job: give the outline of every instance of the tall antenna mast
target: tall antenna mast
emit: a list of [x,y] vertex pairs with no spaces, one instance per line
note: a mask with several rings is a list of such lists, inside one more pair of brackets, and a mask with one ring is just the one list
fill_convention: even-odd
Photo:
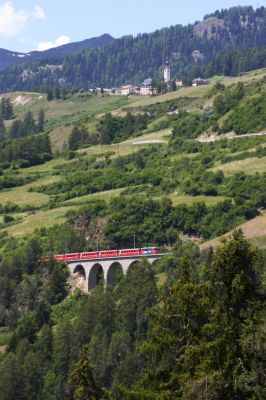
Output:
[[168,54],[168,35],[166,31],[164,32],[163,43],[163,52],[162,56],[163,66],[167,65],[168,63],[169,65]]
[[168,54],[168,36],[166,30],[164,34],[163,45],[163,78],[166,85],[170,82],[170,68]]

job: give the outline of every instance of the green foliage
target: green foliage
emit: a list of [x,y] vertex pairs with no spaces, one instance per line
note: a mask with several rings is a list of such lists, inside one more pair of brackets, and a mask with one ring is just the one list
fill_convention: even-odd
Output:
[[97,387],[93,375],[93,367],[90,361],[89,354],[89,347],[85,345],[81,353],[79,361],[75,364],[69,378],[69,384],[74,386],[74,400],[85,400],[89,398],[93,400],[109,399],[108,393]]
[[[265,138],[251,138],[235,141],[221,141],[214,143],[202,143],[177,137],[170,142],[169,148],[162,149],[157,146],[141,150],[133,154],[111,160],[109,158],[98,160],[91,158],[77,160],[68,165],[58,168],[57,175],[62,177],[60,181],[37,189],[38,191],[51,195],[56,195],[55,204],[76,197],[115,188],[126,188],[118,198],[108,204],[95,201],[88,204],[87,210],[89,215],[88,225],[92,224],[93,215],[96,220],[103,216],[107,222],[104,237],[105,246],[120,246],[131,247],[133,235],[136,234],[139,242],[146,245],[156,244],[160,245],[169,243],[169,229],[207,238],[218,236],[228,231],[238,225],[258,215],[258,207],[265,207],[265,174],[259,174],[250,176],[245,174],[236,174],[226,178],[221,171],[213,171],[209,169],[216,161],[227,162],[233,159],[244,159],[250,155],[260,156],[265,153],[261,146],[255,152],[253,148],[264,142]],[[192,206],[180,205],[173,207],[169,201],[161,204],[153,198],[167,196],[174,192],[181,195],[198,196],[224,196],[228,199],[216,205],[207,207],[203,204],[196,204]],[[71,218],[71,223],[75,225],[75,218]],[[193,153],[193,157],[188,157],[189,153]],[[149,198],[144,200],[144,193]],[[97,207],[91,211],[92,205]],[[252,148],[251,152],[245,151]]]
[[[246,348],[240,342],[240,337],[244,332],[249,319],[263,303],[263,299],[259,297],[254,268],[257,253],[245,240],[240,232],[235,232],[231,241],[224,244],[214,256],[210,255],[209,263],[204,265],[195,273],[184,258],[178,266],[178,277],[167,285],[161,296],[159,305],[154,308],[152,315],[153,324],[149,332],[148,340],[143,343],[142,350],[147,356],[146,372],[142,379],[130,389],[118,388],[118,393],[125,399],[170,399],[174,397],[181,399],[210,398],[215,399],[250,398],[249,394],[253,393],[255,399],[260,398],[265,391],[265,383],[256,378],[256,390],[252,391],[253,384],[247,380]],[[261,371],[261,365],[256,365],[256,371],[254,375],[258,378]],[[243,381],[243,370],[246,377]]]
[[6,138],[6,130],[4,122],[3,123],[3,119],[4,118],[0,117],[0,142],[4,141]]
[[[9,241],[2,250],[2,261],[0,267],[0,305],[6,309],[5,318],[0,321],[11,330],[12,336],[5,353],[0,359],[0,399],[7,400],[18,392],[21,400],[41,398],[54,400],[71,398],[128,399],[169,399],[176,395],[179,399],[210,398],[239,398],[248,399],[255,393],[258,399],[265,394],[264,367],[263,363],[264,351],[264,323],[263,312],[264,302],[262,280],[264,258],[246,242],[242,234],[238,232],[215,253],[211,251],[202,252],[194,245],[177,242],[174,253],[161,261],[160,269],[166,271],[168,278],[166,284],[158,291],[153,270],[147,261],[132,265],[126,276],[115,287],[105,290],[100,286],[87,295],[77,292],[63,302],[53,306],[66,296],[65,286],[67,275],[62,265],[41,265],[40,260],[52,241],[59,236],[57,229],[43,230],[24,241]],[[170,211],[170,205],[165,202],[164,209]]]
[[[15,187],[23,185],[35,181],[34,177],[32,177],[28,176],[24,177],[13,172],[9,170],[4,174],[0,177],[0,190],[2,189],[6,189]],[[8,213],[10,211],[9,207],[7,204],[7,208],[5,205],[2,212],[6,209]]]
[[52,89],[49,89],[47,92],[47,99],[48,101],[52,101],[54,97]]
[[178,97],[178,98],[161,102],[156,103],[145,106],[140,106],[135,108],[131,107],[129,108],[132,110],[138,112],[143,112],[153,116],[159,117],[169,112],[173,112],[179,110],[181,110],[192,102],[195,98],[187,97]]
[[47,134],[42,134],[27,138],[22,138],[9,142],[5,142],[0,150],[0,162],[11,162],[17,160],[25,160],[29,161],[30,165],[40,164],[51,159],[51,145],[49,137]]
[[83,128],[80,128],[76,126],[72,129],[71,133],[69,137],[68,146],[70,150],[76,150],[84,145],[89,143],[89,135],[87,129]]
[[53,307],[53,322],[56,324],[60,323],[64,318],[71,318],[69,319],[75,318],[76,315],[84,305],[86,301],[86,296],[84,293],[77,289],[64,300],[64,301],[59,303]]
[[45,117],[44,110],[42,109],[39,111],[37,124],[36,129],[38,133],[39,131],[39,133],[44,131],[45,119]]
[[51,304],[57,304],[59,303],[67,296],[68,292],[68,286],[67,281],[69,274],[68,270],[64,264],[60,264],[54,266],[49,279],[48,284],[48,288],[50,295],[50,299]]
[[230,130],[233,130],[237,133],[242,134],[250,132],[257,132],[265,129],[266,123],[266,93],[262,93],[248,98],[241,102],[230,114],[226,119],[223,124],[221,129],[224,133]]
[[12,119],[14,116],[13,106],[10,99],[9,98],[1,97],[0,108],[0,118],[6,120]]
[[10,353],[6,358],[4,363],[0,363],[0,370],[1,394],[0,396],[1,400],[5,400],[14,399],[23,400],[26,398],[23,394],[23,383],[22,372],[20,369],[20,364],[18,358],[14,354]]
[[204,119],[200,114],[186,113],[180,113],[173,124],[173,138],[178,137],[183,137],[187,139],[191,139],[195,138],[205,131],[209,126],[210,125],[210,121],[204,121]]
[[226,89],[223,93],[216,96],[213,104],[215,112],[220,116],[224,115],[227,112],[236,106],[239,102],[244,96],[245,95],[245,91],[244,84],[242,83],[237,83],[236,85],[231,88]]
[[101,144],[109,144],[114,142],[118,142],[124,140],[141,131],[147,128],[147,124],[149,120],[148,114],[140,114],[134,115],[130,112],[128,112],[125,117],[116,117],[109,113],[105,114],[105,115],[100,121],[98,128],[99,136],[99,140]]
[[44,129],[45,117],[43,109],[41,109],[38,116],[38,121],[37,119],[36,123],[31,112],[29,111],[26,113],[23,120],[15,120],[10,127],[9,132],[8,130],[9,138],[14,139],[23,137],[43,132]]

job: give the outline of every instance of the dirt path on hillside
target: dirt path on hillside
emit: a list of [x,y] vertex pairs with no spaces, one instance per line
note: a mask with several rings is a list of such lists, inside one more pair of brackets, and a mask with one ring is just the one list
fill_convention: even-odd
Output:
[[236,132],[232,131],[227,133],[218,135],[214,133],[210,134],[205,133],[201,135],[197,138],[194,140],[201,142],[212,142],[223,139],[229,139],[242,138],[251,137],[262,136],[266,136],[266,132],[251,133],[245,134],[240,135],[235,133]]

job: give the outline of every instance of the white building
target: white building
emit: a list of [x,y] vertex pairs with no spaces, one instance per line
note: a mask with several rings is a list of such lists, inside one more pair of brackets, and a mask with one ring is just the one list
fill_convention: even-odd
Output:
[[171,79],[170,68],[169,64],[170,63],[166,62],[164,68],[164,81],[165,83],[169,83]]
[[140,87],[140,91],[139,94],[143,96],[147,96],[152,94],[152,88],[150,87]]
[[133,94],[135,90],[135,86],[130,84],[131,85],[126,85],[122,86],[118,89],[120,89],[120,94],[123,95],[128,95]]
[[200,78],[196,78],[198,79],[194,79],[192,82],[192,86],[195,86],[206,85],[210,83],[209,80],[207,80]]
[[152,84],[152,79],[150,78],[144,80],[140,87],[139,94],[143,96],[153,95]]

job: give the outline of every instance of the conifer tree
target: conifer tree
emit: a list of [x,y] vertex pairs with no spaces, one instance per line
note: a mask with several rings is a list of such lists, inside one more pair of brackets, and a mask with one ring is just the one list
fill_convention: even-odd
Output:
[[60,89],[58,88],[56,88],[55,91],[55,97],[56,99],[60,99],[61,97]]
[[24,136],[24,131],[23,122],[19,120],[14,120],[11,125],[9,130],[9,134],[10,138],[18,138]]
[[9,98],[2,97],[0,104],[0,117],[2,117],[4,119],[11,119],[14,117],[13,106]]
[[0,142],[4,141],[6,137],[6,130],[3,120],[3,119],[0,115]]
[[96,385],[95,380],[93,374],[93,367],[90,361],[89,354],[89,346],[85,345],[82,351],[79,359],[74,366],[71,372],[69,380],[69,384],[74,386],[74,400],[87,400],[89,399],[94,400],[99,400],[110,399],[110,398],[107,392]]
[[77,150],[78,148],[79,139],[80,135],[80,131],[78,127],[76,126],[74,126],[71,132],[69,137],[68,146],[70,150]]
[[33,120],[33,116],[30,110],[25,114],[23,122],[23,129],[25,133],[26,137],[27,136],[36,132],[36,128],[34,118]]
[[[158,307],[154,307],[152,328],[148,340],[143,343],[142,350],[147,357],[146,372],[143,378],[129,390],[124,387],[117,388],[118,399],[143,400],[163,400],[175,398],[186,400],[203,399],[260,399],[260,396],[248,397],[252,390],[252,386],[247,389],[249,373],[242,374],[251,367],[245,364],[246,349],[241,343],[242,334],[247,320],[254,314],[258,303],[258,295],[255,289],[256,278],[254,269],[257,253],[245,239],[241,232],[234,232],[232,239],[222,245],[215,254],[210,264],[202,269],[200,276],[193,276],[189,263],[185,259],[179,267],[179,277],[167,286],[160,299]],[[256,393],[265,393],[261,377],[263,373],[261,365],[257,359],[256,384]],[[243,384],[243,379],[246,383],[246,388]]]
[[39,133],[44,131],[44,127],[45,119],[44,111],[45,110],[41,109],[38,116],[37,128],[37,132]]
[[47,101],[51,101],[55,98],[54,97],[52,89],[49,88],[47,92]]

